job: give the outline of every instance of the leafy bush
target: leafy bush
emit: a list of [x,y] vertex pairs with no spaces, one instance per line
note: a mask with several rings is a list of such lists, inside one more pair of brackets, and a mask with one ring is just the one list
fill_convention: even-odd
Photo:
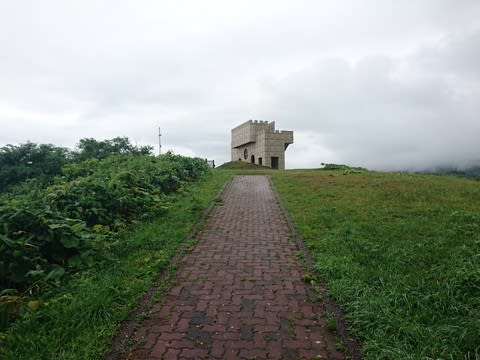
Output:
[[88,229],[84,221],[66,217],[58,211],[52,210],[44,200],[34,195],[30,194],[21,199],[13,199],[3,202],[0,206],[0,220],[3,226],[0,233],[0,285],[4,288],[22,288],[26,286],[35,284],[40,281],[47,281],[58,280],[65,272],[64,268],[68,266],[78,266],[82,263],[89,263],[93,262],[93,256],[98,247],[94,241],[99,237]]
[[[179,189],[175,195],[170,195],[169,211],[160,219],[156,218],[135,224],[115,236],[115,241],[108,241],[109,246],[105,259],[91,267],[71,275],[64,276],[58,286],[48,286],[43,288],[41,293],[32,298],[13,294],[0,297],[0,358],[7,360],[32,359],[98,359],[102,358],[121,321],[131,313],[144,293],[152,285],[160,270],[167,276],[156,291],[155,299],[171,282],[171,276],[175,270],[175,265],[170,263],[173,256],[186,251],[193,244],[195,240],[186,241],[185,236],[199,219],[203,211],[211,202],[224,183],[230,178],[230,174],[214,173],[203,176],[200,181]],[[18,321],[11,323],[6,331],[2,332],[2,311],[6,314],[9,310],[17,314]],[[186,247],[182,251],[181,243]]]
[[184,184],[198,179],[209,170],[202,159],[192,159],[168,153],[159,157],[138,154],[114,155],[102,160],[92,159],[79,163],[69,164],[62,169],[63,176],[55,178],[54,184],[44,189],[35,189],[24,194],[4,195],[0,200],[0,289],[12,289],[21,290],[39,288],[42,283],[56,281],[69,269],[77,269],[92,265],[95,259],[102,255],[102,251],[112,233],[124,228],[135,220],[159,215],[167,210],[169,199],[169,194],[181,190]]
[[121,154],[150,155],[153,148],[150,146],[139,146],[132,145],[127,137],[117,137],[110,140],[99,141],[93,138],[89,138],[81,139],[77,147],[77,151],[73,154],[76,161],[83,161],[91,158],[100,159],[104,159],[112,155]]
[[18,146],[8,145],[0,148],[0,192],[6,191],[12,186],[20,183],[28,179],[34,178],[45,184],[49,182],[54,176],[60,174],[62,166],[70,161],[71,154],[69,150],[64,148],[56,147],[50,144],[43,144],[39,145],[29,142]]
[[77,163],[90,159],[94,159],[101,160],[113,155],[151,155],[152,146],[140,146],[132,145],[127,137],[117,137],[110,140],[105,140],[99,141],[92,138],[81,139],[75,151],[71,151],[66,148],[57,147],[50,144],[42,144],[38,145],[30,142],[16,146],[10,144],[0,148],[0,192],[10,191],[13,186],[20,184],[27,180],[36,180],[36,185],[45,186],[49,185],[53,181],[54,177],[61,174],[61,170],[64,165],[76,162]]

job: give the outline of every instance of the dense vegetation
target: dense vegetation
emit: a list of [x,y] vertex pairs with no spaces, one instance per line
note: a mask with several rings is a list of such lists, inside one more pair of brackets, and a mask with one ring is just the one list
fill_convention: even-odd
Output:
[[327,281],[330,293],[345,311],[353,333],[363,343],[362,349],[366,359],[478,359],[480,355],[480,189],[478,181],[448,176],[374,173],[340,166],[337,170],[293,171],[270,173],[276,186],[314,258],[314,270]]
[[36,185],[47,185],[52,181],[54,177],[61,174],[62,167],[67,164],[94,158],[100,160],[112,155],[124,154],[143,155],[149,155],[152,149],[150,146],[143,146],[139,147],[131,144],[127,137],[116,137],[115,139],[99,141],[92,138],[81,139],[78,144],[77,148],[73,151],[66,148],[58,147],[51,144],[42,144],[38,145],[30,142],[16,146],[10,144],[0,148],[0,193],[4,192],[10,189],[15,185],[19,184],[29,179],[33,180],[27,187],[31,187],[33,182]]
[[[158,300],[164,289],[170,285],[170,276],[175,272],[176,264],[170,262],[171,258],[192,246],[194,241],[185,242],[186,236],[201,216],[204,210],[211,202],[230,175],[209,173],[203,175],[201,180],[179,189],[175,194],[171,194],[168,209],[162,216],[133,224],[128,230],[120,232],[115,239],[108,242],[108,248],[104,249],[106,256],[91,267],[64,277],[56,287],[48,286],[43,288],[41,296],[27,303],[32,309],[27,308],[22,316],[3,333],[0,332],[0,358],[5,360],[100,359],[108,348],[109,342],[118,330],[118,325],[135,307],[139,299],[151,285],[159,273],[167,275],[156,290],[154,299]],[[138,321],[144,319],[147,314],[143,313],[139,315]]]
[[[203,160],[187,158],[169,153],[158,157],[147,155],[145,150],[139,150],[118,138],[111,141],[97,142],[90,139],[80,144],[88,143],[90,147],[80,147],[81,151],[76,156],[82,158],[87,148],[92,156],[85,160],[66,161],[59,176],[53,176],[56,171],[37,173],[46,182],[30,181],[17,185],[0,197],[0,330],[5,328],[9,319],[36,306],[35,297],[40,295],[45,286],[57,286],[67,273],[74,273],[88,268],[110,256],[109,250],[118,239],[117,234],[134,222],[143,221],[165,214],[175,198],[172,194],[184,191],[187,184],[198,180],[209,171]],[[33,151],[49,149],[52,154],[41,157],[44,163],[60,155],[57,148],[27,144],[11,152],[28,148]],[[110,150],[94,153],[92,144],[107,144]]]
[[22,182],[28,179],[35,179],[41,183],[47,183],[61,172],[61,168],[66,164],[71,161],[70,151],[65,148],[56,147],[50,144],[45,144],[39,145],[30,142],[18,146],[8,145],[0,148],[0,194],[13,186]]

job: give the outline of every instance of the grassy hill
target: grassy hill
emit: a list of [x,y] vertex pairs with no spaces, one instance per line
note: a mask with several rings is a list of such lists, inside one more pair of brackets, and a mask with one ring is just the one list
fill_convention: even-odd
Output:
[[231,161],[223,164],[217,167],[217,169],[226,170],[241,170],[246,169],[265,170],[270,170],[270,168],[264,166],[251,163],[243,161]]
[[273,181],[311,253],[315,262],[313,271],[327,281],[330,293],[344,310],[353,334],[363,343],[362,349],[366,359],[478,359],[480,355],[480,185],[478,181],[450,176],[379,173],[357,170],[340,169],[335,171],[322,170],[271,172]]
[[[9,329],[0,331],[0,358],[11,359],[99,359],[107,349],[120,321],[128,315],[144,292],[150,287],[159,272],[172,273],[176,267],[169,264],[170,259],[179,252],[187,234],[224,183],[234,174],[269,174],[284,201],[314,260],[312,280],[319,276],[327,282],[330,293],[344,311],[353,335],[362,342],[362,351],[366,359],[478,359],[480,355],[480,186],[478,180],[450,176],[379,173],[339,166],[329,166],[325,169],[278,171],[245,163],[232,162],[220,167],[202,178],[200,182],[179,189],[169,200],[169,210],[164,216],[150,220],[138,220],[130,230],[123,232],[109,245],[109,257],[90,268],[74,274],[64,282],[44,287],[42,296],[30,299],[26,293],[24,313]],[[8,301],[12,296],[5,292],[3,299]],[[168,280],[158,287],[162,289],[168,286]]]

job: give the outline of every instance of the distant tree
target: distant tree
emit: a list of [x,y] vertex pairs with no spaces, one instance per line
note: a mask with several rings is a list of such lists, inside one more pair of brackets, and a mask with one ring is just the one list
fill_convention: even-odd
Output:
[[151,154],[153,147],[149,146],[140,146],[132,145],[127,137],[117,137],[110,140],[99,141],[93,138],[86,138],[80,140],[74,156],[76,161],[81,161],[92,158],[103,159],[111,155],[118,154],[142,154],[147,155]]
[[81,139],[75,152],[70,151],[69,149],[55,146],[51,144],[37,144],[30,142],[16,146],[10,144],[0,148],[0,193],[28,179],[36,179],[40,186],[48,184],[53,180],[54,176],[61,174],[61,169],[64,165],[73,161],[78,162],[93,158],[102,159],[115,154],[137,154],[150,155],[153,149],[151,146],[140,146],[132,145],[127,137],[117,137],[110,140],[98,141],[92,138]]
[[0,149],[0,193],[12,186],[18,184],[28,179],[36,179],[44,183],[49,183],[55,176],[60,174],[62,166],[71,161],[71,153],[68,149],[55,146],[51,144],[44,144],[38,145],[28,141],[27,143],[16,146],[9,144]]

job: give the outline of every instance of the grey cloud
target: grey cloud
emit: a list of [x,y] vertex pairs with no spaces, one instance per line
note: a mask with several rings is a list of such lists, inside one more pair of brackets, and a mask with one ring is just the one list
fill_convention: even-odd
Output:
[[441,47],[427,47],[418,52],[414,58],[415,62],[426,71],[433,71],[450,74],[463,77],[474,77],[477,82],[480,78],[480,30],[471,33],[453,36],[443,40]]
[[[161,125],[165,133],[165,145],[204,157],[215,157],[219,163],[229,160],[230,128],[250,118],[276,120],[278,129],[292,129],[297,133],[296,142],[287,150],[287,167],[317,167],[320,161],[350,162],[371,167],[414,166],[447,160],[458,161],[473,158],[478,149],[472,139],[477,137],[480,90],[478,71],[478,38],[480,3],[475,0],[428,0],[414,3],[377,0],[357,1],[244,1],[230,2],[181,0],[174,2],[137,1],[134,5],[119,1],[81,2],[19,0],[0,3],[0,144],[30,140],[70,146],[83,137],[110,138],[117,135],[128,136],[139,143],[156,145],[156,128]],[[406,52],[420,47],[424,49],[406,57]]]
[[317,166],[322,162],[330,162],[329,156],[333,154],[335,159],[342,162],[379,169],[421,169],[453,164],[462,165],[480,160],[478,139],[480,134],[477,122],[473,122],[469,114],[475,109],[465,109],[471,105],[472,93],[462,99],[457,99],[442,74],[432,74],[408,81],[400,81],[393,76],[396,65],[394,60],[383,57],[365,58],[353,67],[340,59],[329,59],[268,87],[268,97],[260,106],[265,117],[276,119],[287,127],[307,132],[321,134],[323,145],[328,151],[324,154],[311,154],[311,166]]

